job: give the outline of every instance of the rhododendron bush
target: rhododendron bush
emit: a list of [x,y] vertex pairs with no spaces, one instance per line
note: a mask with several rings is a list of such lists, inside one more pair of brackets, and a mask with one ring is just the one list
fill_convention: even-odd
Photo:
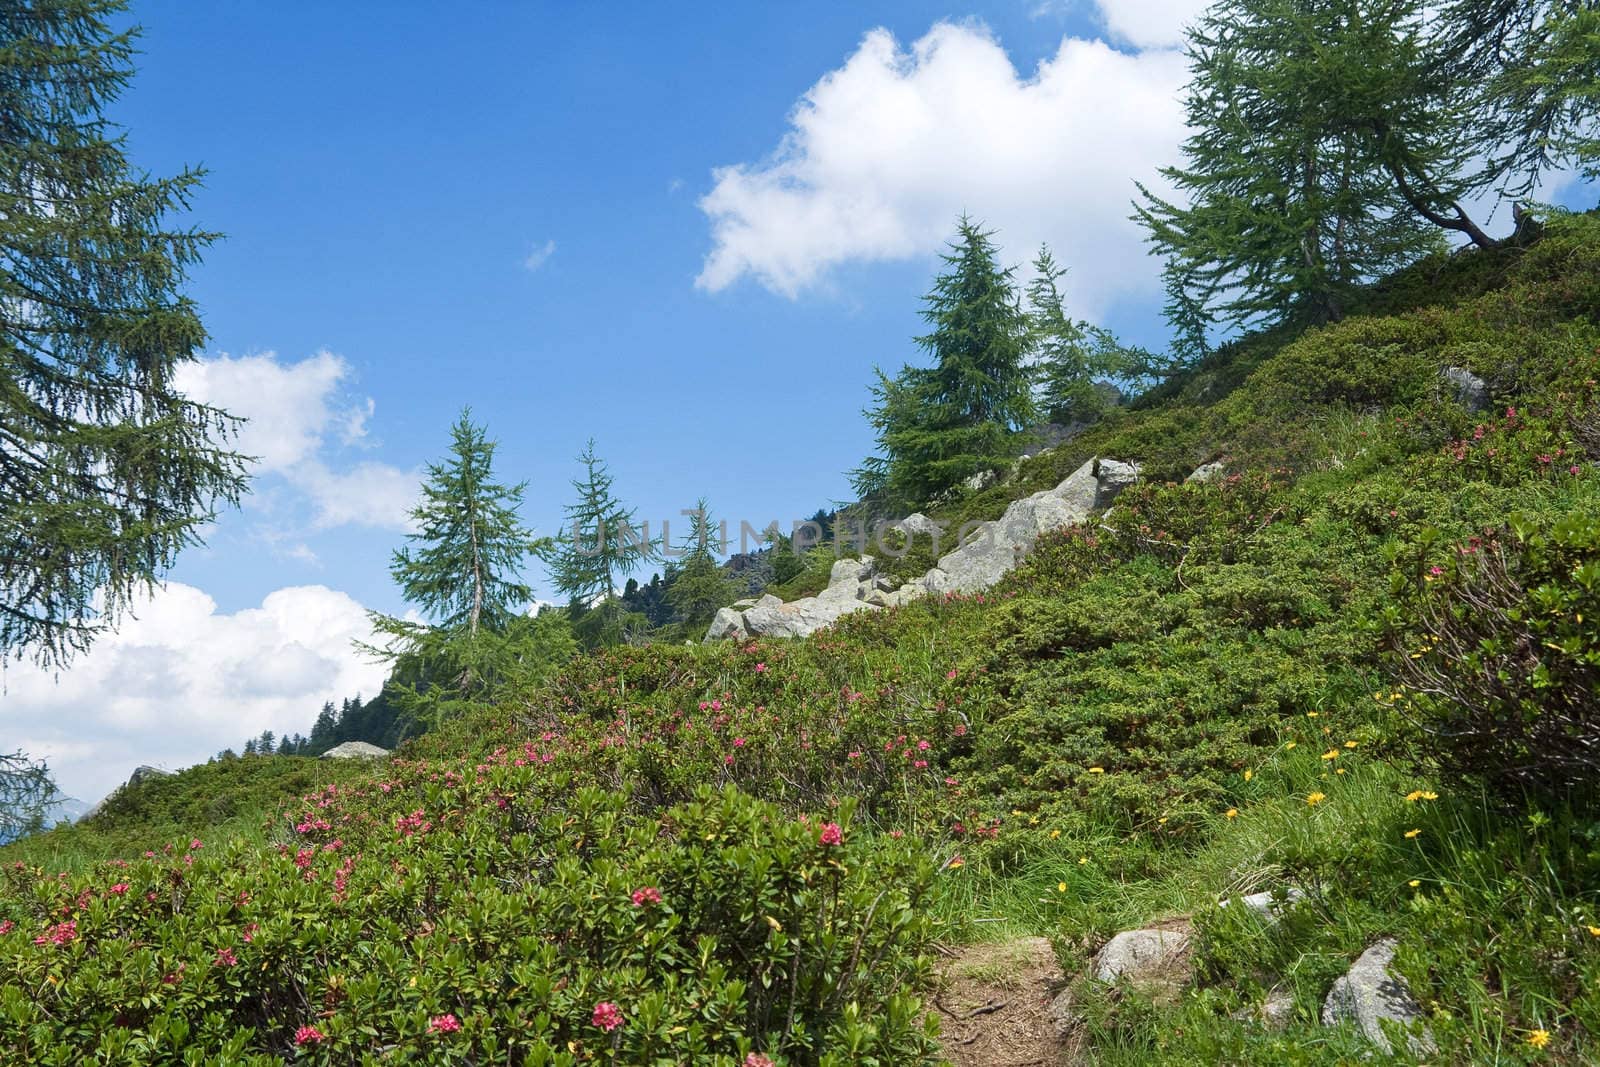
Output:
[[355,1062],[370,1054],[387,1062],[649,1063],[742,1062],[752,1053],[791,1063],[909,1062],[933,1048],[914,990],[929,978],[927,895],[936,865],[904,842],[859,828],[848,800],[822,818],[796,816],[733,790],[701,789],[693,800],[650,817],[629,811],[622,795],[576,784],[558,765],[501,756],[480,764],[398,763],[372,783],[311,794],[283,823],[276,848],[188,841],[67,877],[17,863],[5,868],[0,896],[0,1053],[7,1062],[44,1064],[186,1062],[200,1051],[223,1062]]

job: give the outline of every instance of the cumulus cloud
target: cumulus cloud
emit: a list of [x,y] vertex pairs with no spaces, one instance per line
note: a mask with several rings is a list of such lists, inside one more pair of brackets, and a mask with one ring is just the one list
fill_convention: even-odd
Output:
[[528,271],[538,271],[555,253],[557,246],[554,239],[548,239],[541,245],[535,247],[525,259],[523,265]]
[[830,268],[849,262],[894,260],[927,255],[941,248],[963,210],[998,229],[1006,257],[1013,262],[1029,260],[1040,242],[1048,242],[1059,260],[1075,268],[1070,280],[1076,312],[1091,314],[1115,298],[1153,292],[1157,267],[1145,255],[1141,231],[1128,219],[1134,179],[1151,180],[1159,166],[1175,161],[1184,128],[1180,92],[1186,80],[1185,62],[1177,51],[1119,52],[1103,42],[1069,39],[1029,77],[1019,73],[998,41],[982,26],[941,22],[906,49],[885,29],[872,30],[840,68],[828,73],[802,97],[789,118],[790,129],[769,158],[715,169],[713,188],[699,203],[711,222],[713,244],[696,284],[716,292],[747,276],[788,297],[823,283]]
[[274,352],[238,357],[227,355],[181,364],[174,378],[177,389],[198,402],[214,405],[246,420],[234,445],[241,452],[257,458],[257,472],[279,472],[290,468],[317,452],[331,426],[338,425],[342,432],[363,435],[366,415],[371,412],[364,405],[336,406],[336,390],[351,374],[344,359],[325,350],[296,363],[281,363]]
[[[239,358],[224,354],[181,366],[176,379],[178,389],[197,401],[214,405],[246,420],[233,447],[256,458],[255,476],[277,476],[290,493],[257,493],[257,507],[277,506],[283,503],[310,509],[309,527],[314,531],[350,524],[396,530],[408,530],[407,512],[416,494],[421,472],[368,460],[345,469],[335,469],[330,454],[335,445],[368,447],[369,423],[376,409],[372,398],[348,395],[352,369],[342,357],[324,350],[297,362],[283,362],[273,351]],[[263,533],[271,543],[291,540],[297,531],[272,530]],[[294,558],[315,559],[302,543],[287,553]]]
[[1137,48],[1177,48],[1185,43],[1185,31],[1211,4],[1211,0],[1097,0],[1095,6],[1100,19],[1114,38]]
[[309,496],[315,509],[313,523],[317,530],[352,524],[407,531],[411,529],[410,511],[417,499],[421,477],[418,471],[404,471],[390,465],[376,462],[363,462],[346,471],[335,472],[314,461],[296,473],[296,480]]
[[305,731],[324,701],[380,691],[386,668],[369,662],[352,648],[352,640],[373,638],[364,608],[348,595],[320,585],[289,587],[270,592],[259,606],[223,614],[209,595],[191,586],[171,582],[140,602],[119,629],[102,637],[64,673],[55,674],[24,663],[8,667],[0,723],[15,746],[48,760],[59,785],[69,794],[92,801],[125,780],[137,764],[148,763],[173,769],[199,762],[268,728],[278,733]]

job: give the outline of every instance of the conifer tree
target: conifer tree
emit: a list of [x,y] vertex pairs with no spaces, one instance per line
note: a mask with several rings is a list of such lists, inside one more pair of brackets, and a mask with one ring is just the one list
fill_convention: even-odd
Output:
[[634,511],[625,507],[612,491],[613,479],[603,461],[596,456],[592,438],[579,458],[585,472],[572,483],[577,499],[565,509],[566,521],[559,537],[544,552],[555,588],[580,609],[600,607],[614,598],[618,577],[658,557],[657,548],[648,535],[648,528],[639,528]]
[[534,596],[521,577],[521,568],[540,544],[517,516],[526,484],[506,485],[495,481],[492,464],[496,446],[465,409],[452,429],[451,452],[445,461],[430,465],[418,505],[410,512],[417,531],[407,536],[408,545],[394,553],[390,571],[406,599],[428,620],[425,624],[371,612],[374,630],[388,641],[382,646],[359,646],[397,665],[388,689],[407,716],[425,723],[436,722],[505,681],[516,665],[536,655],[513,642],[534,635],[530,629],[513,625],[525,619],[523,608]]
[[880,371],[873,391],[878,403],[866,413],[876,431],[881,455],[869,458],[853,477],[862,496],[878,495],[896,503],[924,503],[978,473],[999,468],[1010,458],[1012,434],[1033,418],[1029,371],[1024,363],[1029,331],[1012,282],[1013,269],[1000,267],[992,233],[964,215],[948,251],[942,257],[947,269],[936,278],[921,314],[931,331],[915,341],[934,361],[931,367],[906,367],[892,380]]
[[[1358,286],[1440,245],[1438,223],[1418,213],[1422,202],[1477,231],[1458,204],[1466,188],[1458,177],[1461,150],[1449,138],[1449,104],[1424,87],[1424,51],[1412,13],[1416,0],[1224,0],[1204,14],[1190,32],[1191,81],[1185,101],[1192,133],[1182,146],[1187,165],[1162,170],[1186,203],[1165,200],[1141,185],[1136,212],[1158,252],[1168,258],[1169,311],[1195,301],[1238,326],[1295,317],[1315,322],[1339,320]],[[1410,200],[1395,173],[1411,175]]]
[[1104,379],[1128,374],[1134,370],[1134,358],[1109,332],[1081,320],[1075,321],[1068,317],[1059,283],[1068,270],[1057,264],[1047,247],[1042,247],[1033,264],[1034,275],[1027,286],[1030,345],[1039,388],[1038,408],[1046,420],[1063,425],[1099,418],[1107,406],[1102,384]]
[[175,372],[194,357],[206,338],[194,304],[182,294],[186,273],[215,235],[172,226],[168,217],[186,207],[203,174],[190,169],[168,178],[150,178],[128,162],[124,140],[103,114],[132,77],[135,31],[113,31],[123,0],[21,0],[0,5],[0,660],[25,654],[44,664],[63,665],[163,574],[222,504],[235,504],[245,485],[243,458],[222,447],[235,424],[223,411],[191,402],[174,388]]
[[706,499],[702,496],[690,517],[690,526],[682,548],[682,556],[677,562],[677,572],[667,590],[666,597],[678,616],[687,624],[694,625],[708,622],[717,610],[736,599],[735,586],[723,572],[716,559],[716,553],[726,549],[719,527],[711,513]]

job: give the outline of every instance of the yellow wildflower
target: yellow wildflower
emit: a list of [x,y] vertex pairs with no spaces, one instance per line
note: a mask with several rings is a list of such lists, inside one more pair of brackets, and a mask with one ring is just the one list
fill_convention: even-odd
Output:
[[1314,806],[1320,803],[1326,799],[1325,795],[1321,792],[1313,792],[1307,796],[1306,801],[1309,806]]
[[1409,887],[1416,888],[1420,886],[1420,880],[1416,879],[1413,879],[1408,882]]
[[1536,1029],[1529,1033],[1527,1039],[1527,1043],[1535,1049],[1543,1049],[1550,1043],[1550,1035],[1548,1031],[1541,1029]]
[[1104,774],[1104,768],[1099,766],[1093,766],[1089,768],[1089,773],[1094,774]]
[[1056,839],[1060,837],[1061,831],[1060,829],[1052,829],[1049,835],[1051,839]]
[[1340,754],[1340,750],[1336,749],[1331,749],[1321,755],[1321,759],[1325,761],[1333,760],[1338,758]]
[[1253,772],[1250,768],[1243,771],[1243,781],[1249,782],[1253,777]]
[[1067,890],[1067,885],[1064,881],[1058,883],[1057,891],[1064,894]]
[[1229,808],[1225,813],[1225,817],[1229,819],[1237,818],[1238,812],[1236,808]]
[[1290,741],[1285,745],[1286,750],[1290,750],[1294,749],[1297,745],[1297,741]]
[[1347,749],[1354,749],[1358,747],[1358,743],[1353,740],[1349,740],[1344,743],[1344,747]]
[[1406,831],[1404,835],[1406,839],[1412,839],[1420,835],[1421,831],[1418,827],[1413,829]]
[[1600,938],[1600,926],[1591,925],[1586,927],[1591,936]]

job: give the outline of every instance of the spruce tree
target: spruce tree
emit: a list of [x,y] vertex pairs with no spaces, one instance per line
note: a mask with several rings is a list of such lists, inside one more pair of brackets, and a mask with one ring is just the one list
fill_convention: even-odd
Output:
[[893,379],[881,373],[873,391],[878,403],[866,413],[876,432],[881,455],[869,458],[855,474],[856,490],[898,504],[924,503],[977,474],[1001,468],[1012,455],[1012,435],[1033,419],[1030,377],[1025,361],[1029,330],[1013,284],[1013,269],[1000,267],[992,233],[964,215],[948,251],[941,257],[947,269],[936,278],[921,314],[931,331],[914,340],[932,359],[932,367],[906,367]]
[[125,5],[121,0],[18,0],[0,5],[0,660],[25,654],[44,664],[63,665],[164,573],[222,504],[234,505],[245,486],[243,459],[222,446],[235,424],[223,411],[191,402],[173,388],[175,371],[195,356],[206,338],[194,304],[182,292],[187,272],[214,234],[173,227],[168,217],[186,207],[203,174],[190,169],[168,178],[150,178],[128,162],[124,139],[103,115],[131,78],[135,31],[112,30]]
[[702,497],[696,505],[677,565],[677,571],[666,593],[667,599],[680,619],[691,626],[709,622],[718,609],[732,602],[737,596],[734,583],[729,580],[716,560],[716,553],[726,549],[719,527],[711,513],[706,499]]

